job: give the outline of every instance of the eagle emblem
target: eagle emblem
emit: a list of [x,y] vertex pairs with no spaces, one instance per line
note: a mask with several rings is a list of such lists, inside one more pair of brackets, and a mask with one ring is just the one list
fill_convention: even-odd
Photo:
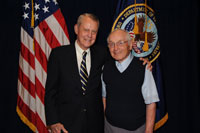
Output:
[[[138,4],[137,6],[133,5],[131,5],[122,11],[115,21],[113,25],[112,30],[116,29],[117,28],[126,29],[124,30],[129,31],[129,33],[133,38],[134,36],[133,49],[132,51],[134,56],[139,57],[147,57],[150,61],[155,59],[160,52],[159,53],[160,47],[158,42],[158,38],[157,29],[155,23],[155,18],[153,10],[149,7],[147,7],[147,11],[145,13],[145,5],[143,4]],[[136,8],[141,10],[135,12],[135,10]]]

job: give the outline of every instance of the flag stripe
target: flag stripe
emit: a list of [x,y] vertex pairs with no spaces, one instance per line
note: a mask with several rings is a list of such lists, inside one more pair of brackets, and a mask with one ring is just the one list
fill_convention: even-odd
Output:
[[39,61],[36,59],[35,62],[35,68],[36,66],[35,72],[36,70],[35,74],[38,79],[41,83],[43,87],[45,87],[46,79],[47,74],[46,73],[43,69]]
[[40,81],[41,80],[38,80],[37,76],[35,80],[35,85],[37,89],[36,90],[37,95],[40,99],[42,103],[43,105],[44,103],[44,101],[45,89],[42,85]]
[[20,82],[29,93],[32,97],[35,97],[35,88],[34,90],[35,86],[23,72],[20,67],[19,69],[19,78]]
[[34,61],[34,56],[29,50],[29,48],[28,50],[22,42],[21,45],[21,52],[22,50],[21,55],[28,63],[29,65],[30,63],[30,65],[34,70],[35,66]]
[[52,31],[47,24],[46,21],[44,21],[40,23],[39,26],[39,27],[41,31],[45,37],[46,40],[51,48],[54,48],[60,46],[60,45],[57,39],[54,35]]
[[69,36],[66,24],[65,25],[65,20],[62,14],[60,9],[58,10],[54,13],[54,15],[55,17],[59,23],[63,30],[68,39],[66,41],[68,42],[63,44],[70,44],[69,41]]
[[52,15],[46,19],[46,22],[49,27],[52,31],[57,40],[58,40],[59,44],[69,44],[69,43],[68,39],[59,23],[54,16],[55,15]]
[[[51,47],[50,46],[46,40],[45,37],[39,27],[36,27],[34,31],[35,34],[34,38],[38,44],[39,44],[44,53],[45,53],[46,57],[49,57],[51,51]],[[39,42],[41,43],[38,43]]]
[[[30,122],[28,117],[26,117],[20,109],[19,107],[21,106],[18,104],[16,109],[17,113],[22,121],[33,131],[36,132],[36,128],[34,124]],[[18,98],[19,98],[19,97],[18,96]]]
[[20,98],[21,96],[21,98],[28,107],[29,105],[29,108],[33,111],[31,112],[35,112],[35,97],[32,96],[28,93],[27,88],[26,90],[18,79],[18,94]]
[[41,133],[49,133],[47,129],[45,124],[44,123],[40,118],[40,114],[39,116],[36,112],[36,121],[37,119],[36,127],[38,128],[38,132]]
[[45,120],[45,114],[43,113],[44,111],[44,105],[41,101],[39,97],[36,95],[36,105],[37,103],[36,110],[37,114],[39,115],[42,122],[45,123],[46,123]]
[[44,71],[47,72],[47,59],[45,54],[36,40],[35,41],[35,56],[41,65]]
[[[33,40],[31,36],[30,37],[28,33],[27,35],[27,33],[22,27],[21,29],[21,41],[32,54],[33,56],[34,54],[34,50],[33,46],[34,48],[33,44]],[[21,52],[22,54],[22,51]]]
[[35,82],[35,71],[28,63],[21,55],[20,53],[19,58],[19,66],[20,68],[23,72],[29,79],[34,85]]
[[32,111],[28,105],[27,107],[27,105],[21,97],[18,97],[18,101],[16,102],[18,102],[18,106],[19,108],[23,113],[25,117],[29,118],[29,121],[33,124],[35,125],[35,112],[33,112],[33,109]]

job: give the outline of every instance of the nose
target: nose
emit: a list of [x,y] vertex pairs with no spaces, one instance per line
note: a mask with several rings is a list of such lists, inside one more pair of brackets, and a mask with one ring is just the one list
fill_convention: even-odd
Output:
[[115,42],[114,46],[114,50],[117,50],[118,48],[118,46]]
[[91,39],[92,35],[92,31],[89,31],[88,33],[88,37],[90,37]]

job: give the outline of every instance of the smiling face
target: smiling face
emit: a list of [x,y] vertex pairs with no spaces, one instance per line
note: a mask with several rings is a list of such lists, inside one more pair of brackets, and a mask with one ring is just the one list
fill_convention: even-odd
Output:
[[98,30],[98,26],[99,26],[98,22],[94,20],[87,16],[83,16],[83,18],[81,20],[80,24],[76,24],[74,28],[75,32],[77,36],[77,42],[80,47],[84,50],[86,50],[91,46],[93,45],[96,39],[97,34]]
[[123,60],[127,58],[130,53],[132,48],[130,44],[129,45],[130,41],[128,41],[128,39],[126,31],[122,30],[117,30],[113,32],[109,35],[108,40],[108,44],[109,50],[111,54],[112,57],[117,61],[121,63]]

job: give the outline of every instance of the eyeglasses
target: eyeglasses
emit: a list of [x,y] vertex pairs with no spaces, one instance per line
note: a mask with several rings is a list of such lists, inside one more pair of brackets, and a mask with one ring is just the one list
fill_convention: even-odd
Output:
[[128,42],[128,40],[126,41],[119,41],[115,43],[113,42],[108,42],[108,46],[109,48],[113,48],[115,44],[117,46],[122,46],[124,44]]

